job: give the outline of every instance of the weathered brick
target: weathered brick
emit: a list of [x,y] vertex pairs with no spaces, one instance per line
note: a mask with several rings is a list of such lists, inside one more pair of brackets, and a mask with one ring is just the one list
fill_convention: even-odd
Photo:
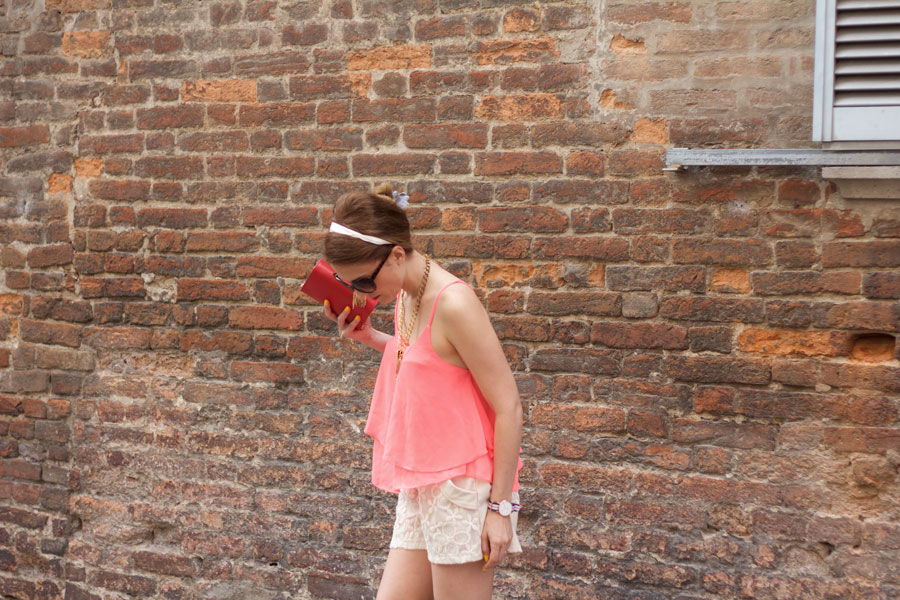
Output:
[[77,348],[81,344],[82,327],[64,323],[54,323],[22,318],[19,322],[20,335],[24,341],[36,343],[60,345]]
[[836,332],[801,332],[786,330],[763,330],[750,328],[742,331],[738,338],[739,348],[743,351],[779,355],[830,356],[838,356],[846,353],[848,342],[847,337]]
[[247,300],[250,296],[248,288],[243,283],[236,281],[208,280],[189,279],[181,278],[178,282],[177,300],[182,301],[211,300]]
[[546,315],[560,315],[583,314],[609,316],[616,316],[621,314],[621,296],[617,294],[601,294],[585,292],[560,292],[546,293],[532,292],[528,297],[527,305],[529,314]]
[[434,121],[437,115],[435,101],[429,98],[396,98],[398,99],[360,100],[352,100],[352,118],[354,122],[408,122],[412,123]]
[[234,60],[234,74],[239,77],[268,76],[303,73],[309,69],[309,60],[306,52],[296,52],[286,51],[281,52],[243,56]]
[[352,74],[348,75],[311,75],[292,77],[289,85],[291,99],[305,101],[324,99],[351,98],[365,96],[371,83],[369,74]]
[[889,450],[897,448],[900,443],[900,430],[889,428],[863,427],[826,427],[824,433],[824,443],[838,452],[850,452],[883,453]]
[[245,329],[275,329],[298,330],[303,326],[304,319],[302,313],[287,309],[259,306],[248,306],[233,308],[229,313],[229,324],[233,327]]
[[418,40],[431,40],[449,37],[461,36],[465,36],[467,32],[466,21],[463,17],[459,16],[453,17],[436,17],[426,20],[419,20],[415,26],[415,35]]
[[560,54],[553,39],[549,38],[538,38],[534,39],[514,39],[480,42],[476,44],[472,53],[477,65],[488,65],[507,64],[517,62],[542,62],[546,60],[551,60]]
[[591,342],[614,348],[658,348],[670,350],[683,350],[688,348],[687,330],[680,327],[664,323],[624,323],[602,322],[593,324],[591,332]]
[[572,429],[578,431],[589,431],[622,432],[625,427],[625,411],[619,408],[611,407],[592,407],[558,406],[543,404],[534,407],[531,412],[530,417],[531,424],[550,429]]
[[830,293],[858,295],[860,291],[861,279],[861,274],[853,271],[833,272],[835,271],[820,273],[807,271],[793,272],[784,271],[779,273],[759,272],[753,273],[751,279],[754,291],[760,295],[785,295]]
[[562,212],[552,207],[539,207],[521,208],[511,207],[509,208],[489,208],[479,209],[477,213],[479,228],[482,232],[489,232],[498,233],[506,231],[531,231],[540,233],[557,232],[564,232],[568,226],[568,217]]
[[50,139],[49,134],[49,127],[46,125],[33,125],[22,127],[4,127],[0,128],[0,147],[7,147],[32,146],[42,144],[49,143]]
[[536,93],[520,95],[498,96],[489,95],[484,97],[474,110],[477,117],[487,120],[516,121],[533,121],[554,120],[558,119],[564,115],[565,106],[561,97],[553,94],[545,93]]
[[199,104],[184,104],[177,106],[169,106],[140,109],[136,110],[137,124],[138,129],[155,130],[188,127],[199,127],[203,125],[204,113],[203,106]]
[[491,153],[475,153],[475,174],[484,176],[499,175],[530,174],[553,174],[562,172],[562,159],[557,154],[550,152],[495,152]]
[[900,332],[900,304],[884,302],[852,302],[837,304],[826,302],[813,304],[813,326],[821,328],[848,329],[872,329],[880,331]]
[[203,159],[196,156],[180,156],[178,157],[145,157],[134,162],[134,173],[140,177],[181,179],[196,179],[202,177],[203,171]]
[[293,150],[314,151],[318,152],[327,151],[332,152],[361,150],[363,146],[363,130],[358,128],[340,128],[334,129],[299,130],[286,132],[284,140],[287,147]]
[[231,366],[231,377],[236,381],[291,384],[300,384],[304,382],[304,370],[302,366],[288,363],[272,362],[260,362],[232,361]]
[[677,23],[690,23],[693,11],[693,6],[685,2],[644,2],[637,4],[630,3],[617,3],[609,6],[608,10],[610,19],[617,23],[628,25],[657,21],[667,21]]
[[233,132],[220,132],[214,133],[198,132],[189,134],[179,137],[177,145],[181,149],[190,152],[213,152],[240,151],[249,149],[249,141],[246,133],[242,131],[235,131]]
[[569,179],[552,179],[535,186],[533,196],[535,202],[551,201],[557,203],[618,204],[628,202],[628,183],[623,181],[606,181],[591,179]]
[[606,269],[607,287],[612,290],[625,291],[646,291],[655,290],[672,291],[686,290],[696,293],[701,293],[705,291],[705,271],[704,267],[689,266],[679,267],[675,266],[665,267],[638,267],[611,265]]
[[610,261],[620,261],[627,260],[628,254],[628,243],[625,239],[605,237],[585,237],[562,238],[536,238],[533,245],[534,255],[538,258],[548,259],[575,258],[586,258]]
[[660,303],[660,315],[666,318],[695,321],[720,322],[726,322],[733,321],[749,323],[762,322],[765,310],[763,301],[758,299],[733,299],[699,296],[670,296],[662,299]]
[[709,220],[709,214],[705,211],[698,211],[682,209],[650,209],[616,208],[612,213],[614,230],[618,233],[624,235],[655,233],[701,234],[706,231],[706,226]]
[[895,267],[900,266],[900,241],[871,241],[869,242],[825,242],[822,247],[822,265],[827,268],[842,267]]
[[138,210],[137,217],[139,227],[162,227],[179,229],[186,228],[205,227],[207,223],[207,209],[151,208]]
[[72,32],[64,33],[62,37],[62,50],[65,55],[76,56],[82,58],[98,58],[104,56],[109,52],[108,45],[111,35],[109,31],[78,31]]
[[485,148],[487,144],[487,126],[483,124],[475,124],[471,125],[408,125],[404,128],[403,135],[404,142],[408,148]]
[[295,26],[291,25],[287,26],[282,29],[282,40],[284,45],[289,46],[295,45],[306,46],[316,45],[325,41],[328,39],[328,28],[326,24],[310,23],[306,23],[301,26]]
[[668,360],[668,369],[669,375],[678,380],[707,383],[741,383],[755,385],[766,385],[770,379],[770,368],[767,362],[708,356],[671,356]]
[[33,248],[28,252],[27,257],[29,266],[33,268],[41,268],[51,266],[71,264],[73,257],[73,250],[71,245],[67,243],[48,246],[41,246]]
[[89,584],[105,589],[122,592],[131,595],[142,595],[151,594],[156,591],[157,585],[152,578],[135,575],[127,575],[111,571],[99,570],[94,572],[89,580]]
[[203,80],[199,81],[183,81],[182,94],[183,101],[226,102],[257,102],[257,82],[252,80]]
[[348,53],[347,60],[347,70],[354,71],[392,70],[430,68],[432,63],[432,47],[425,45],[403,45],[399,46],[387,46],[377,47],[366,50],[355,50]]
[[884,272],[877,272],[873,273],[868,273],[863,276],[862,287],[862,292],[865,297],[872,299],[900,299],[900,273]]
[[313,267],[313,261],[301,258],[273,257],[262,257],[250,256],[239,258],[235,273],[240,277],[256,277],[261,278],[284,277],[299,279],[305,279]]
[[236,172],[239,177],[275,177],[290,178],[309,175],[313,174],[315,166],[314,158],[296,157],[278,157],[268,158],[244,156],[238,156],[236,163]]
[[530,360],[531,369],[541,371],[559,371],[613,375],[617,374],[619,369],[617,357],[614,351],[576,347],[572,348],[548,348],[536,350]]
[[760,266],[770,264],[772,257],[772,249],[768,243],[758,240],[746,240],[736,241],[716,239],[702,239],[676,238],[673,243],[673,258],[676,263],[702,264],[742,265]]
[[114,297],[144,297],[146,293],[142,279],[128,278],[83,278],[81,281],[82,297],[87,298]]
[[358,154],[354,155],[351,162],[354,175],[359,176],[379,176],[402,175],[429,174],[433,172],[435,160],[435,156],[431,154],[421,154],[408,153],[404,154]]
[[712,351],[726,354],[732,352],[732,330],[728,327],[714,326],[704,327],[691,327],[688,331],[688,335],[690,339],[690,349],[694,352]]

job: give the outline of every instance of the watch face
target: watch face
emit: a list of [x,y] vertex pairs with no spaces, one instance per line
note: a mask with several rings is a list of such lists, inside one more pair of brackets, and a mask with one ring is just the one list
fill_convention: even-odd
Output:
[[500,515],[505,517],[510,515],[512,511],[512,504],[508,501],[504,500],[499,503],[499,511]]

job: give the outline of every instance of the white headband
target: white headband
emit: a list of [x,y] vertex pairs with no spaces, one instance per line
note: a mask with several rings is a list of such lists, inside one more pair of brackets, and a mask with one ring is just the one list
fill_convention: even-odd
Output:
[[378,237],[363,234],[332,221],[329,231],[358,239],[376,245],[395,245],[395,244]]

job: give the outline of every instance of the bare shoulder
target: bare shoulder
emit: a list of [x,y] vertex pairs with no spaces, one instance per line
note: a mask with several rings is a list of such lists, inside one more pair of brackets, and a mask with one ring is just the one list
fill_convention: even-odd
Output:
[[438,301],[436,315],[451,321],[461,318],[470,317],[477,312],[485,312],[480,300],[474,291],[470,286],[463,284],[457,284],[455,285],[450,285],[442,292]]

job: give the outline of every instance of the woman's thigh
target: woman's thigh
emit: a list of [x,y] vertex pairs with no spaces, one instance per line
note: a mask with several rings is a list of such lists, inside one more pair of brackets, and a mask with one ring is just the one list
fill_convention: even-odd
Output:
[[493,586],[493,569],[483,570],[483,561],[453,565],[435,564],[431,565],[434,594],[435,600],[490,600]]
[[392,548],[389,552],[384,571],[379,587],[376,600],[433,600],[432,587],[432,570],[425,550],[411,550],[399,548]]

